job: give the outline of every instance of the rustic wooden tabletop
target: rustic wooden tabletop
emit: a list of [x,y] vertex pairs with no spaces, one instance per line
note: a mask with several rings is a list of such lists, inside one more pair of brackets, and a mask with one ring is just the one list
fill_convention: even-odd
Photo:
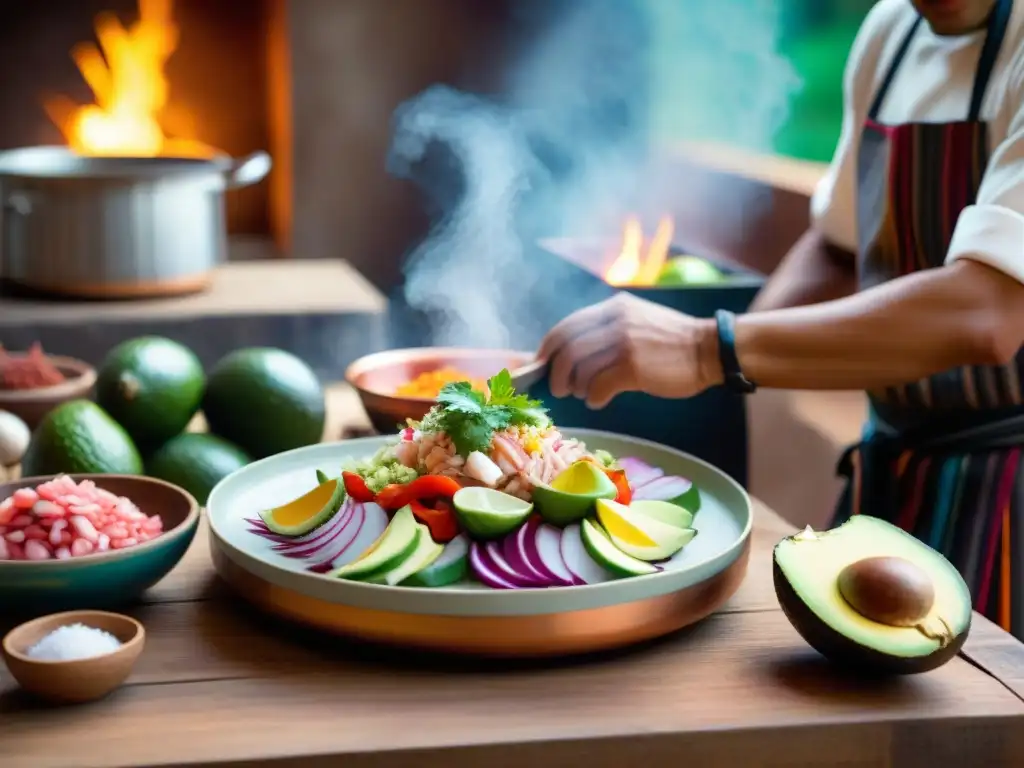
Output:
[[[567,766],[680,765],[753,768],[761,766],[945,766],[994,768],[1024,765],[1024,647],[978,616],[962,657],[929,674],[886,682],[850,678],[831,668],[803,643],[778,609],[771,582],[771,547],[792,527],[759,503],[748,576],[735,597],[717,614],[693,628],[639,649],[569,662],[487,664],[371,648],[313,634],[257,616],[226,591],[211,569],[205,523],[182,563],[131,611],[148,628],[147,646],[128,684],[103,702],[57,710],[36,705],[19,693],[6,671],[0,671],[0,765],[4,768],[121,768],[147,766],[387,767]],[[332,412],[352,402],[334,393]]]

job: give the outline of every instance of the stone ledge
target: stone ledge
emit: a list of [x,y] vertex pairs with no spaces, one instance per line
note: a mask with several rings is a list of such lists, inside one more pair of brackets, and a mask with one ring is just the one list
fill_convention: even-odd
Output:
[[74,356],[96,365],[112,347],[125,339],[151,334],[166,336],[189,346],[208,367],[232,350],[247,346],[273,346],[286,349],[305,359],[324,380],[341,380],[347,365],[359,356],[384,348],[387,340],[387,303],[383,295],[345,261],[336,260],[267,259],[224,264],[218,269],[210,292],[176,299],[98,302],[81,302],[11,298],[0,299],[0,343],[17,351],[38,340],[48,352]]
[[190,319],[239,315],[293,315],[381,313],[386,311],[387,302],[379,291],[344,260],[276,259],[227,263],[216,269],[210,289],[203,293],[184,297],[121,301],[71,301],[51,299],[0,297],[0,331],[29,324],[40,326],[85,322],[122,322]]

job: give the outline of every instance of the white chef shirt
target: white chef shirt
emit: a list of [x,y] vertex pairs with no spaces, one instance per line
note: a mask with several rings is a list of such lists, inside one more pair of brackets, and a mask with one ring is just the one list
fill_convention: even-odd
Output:
[[[991,155],[975,204],[965,208],[959,217],[945,263],[966,257],[987,264],[1024,283],[1024,0],[1015,0],[1012,15],[982,103],[981,119],[988,122]],[[841,134],[830,168],[818,185],[811,201],[812,219],[828,240],[850,251],[857,252],[857,156],[861,132],[872,103],[899,46],[918,15],[909,0],[880,0],[870,11],[855,40],[847,63],[844,86],[844,116]],[[967,119],[976,69],[985,37],[985,30],[954,37],[936,35],[925,21],[919,26],[884,99],[877,121],[890,125],[915,122],[953,122]]]

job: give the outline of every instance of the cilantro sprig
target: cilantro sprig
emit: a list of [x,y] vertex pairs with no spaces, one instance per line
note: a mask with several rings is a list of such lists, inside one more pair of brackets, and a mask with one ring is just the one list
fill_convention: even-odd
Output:
[[496,432],[511,426],[547,426],[550,422],[540,401],[530,399],[527,395],[517,393],[513,385],[511,374],[506,368],[488,380],[488,393],[475,390],[469,382],[458,382],[446,384],[439,393],[436,404],[418,426],[423,432],[443,432],[450,437],[458,454],[465,457],[474,451],[487,451]]

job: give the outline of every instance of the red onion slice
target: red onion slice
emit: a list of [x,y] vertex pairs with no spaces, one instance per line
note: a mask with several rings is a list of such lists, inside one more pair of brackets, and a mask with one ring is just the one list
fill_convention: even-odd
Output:
[[564,562],[561,552],[561,540],[565,531],[549,524],[545,523],[534,528],[533,543],[532,548],[528,550],[531,556],[530,560],[539,562],[544,569],[552,575],[551,583],[555,586],[572,586],[583,582],[575,578]]
[[580,524],[574,523],[563,529],[560,550],[564,562],[568,570],[583,584],[597,584],[616,579],[615,575],[596,562],[589,554],[584,546],[582,541]]
[[287,557],[295,559],[306,559],[317,555],[324,549],[329,547],[351,525],[356,514],[356,504],[346,502],[341,511],[333,517],[322,527],[326,529],[322,535],[308,540],[304,543],[286,544],[275,545],[272,549]]
[[502,577],[495,569],[483,546],[476,542],[472,542],[469,553],[469,562],[471,570],[478,580],[485,585],[495,589],[517,589],[516,585]]
[[301,536],[295,537],[289,537],[284,541],[274,545],[273,550],[288,555],[294,552],[307,551],[311,547],[315,548],[325,543],[336,534],[339,527],[344,525],[346,520],[350,518],[354,502],[347,498],[339,510],[330,519],[313,530]]
[[625,471],[628,480],[631,486],[635,491],[650,482],[664,475],[663,470],[653,466],[636,457],[624,457],[617,460],[619,467]]
[[332,563],[334,568],[339,568],[351,562],[360,556],[381,537],[389,524],[390,519],[386,512],[378,505],[371,502],[359,504],[362,514],[361,525],[349,545],[333,556]]
[[633,500],[647,500],[670,501],[676,499],[692,489],[692,482],[682,477],[666,475],[658,478],[633,491]]
[[502,553],[506,561],[515,571],[530,575],[533,579],[542,582],[556,582],[558,576],[544,568],[537,557],[531,558],[531,551],[536,531],[540,523],[539,518],[531,517],[515,531],[506,536],[502,541]]
[[345,526],[336,538],[315,553],[315,561],[308,569],[320,573],[326,573],[334,568],[334,562],[347,552],[364,527],[365,521],[365,514],[364,505],[354,502],[350,516]]
[[505,559],[501,552],[500,544],[496,541],[490,541],[483,545],[494,569],[507,581],[519,587],[530,588],[544,587],[548,585],[545,580],[533,577],[529,574],[517,571]]

